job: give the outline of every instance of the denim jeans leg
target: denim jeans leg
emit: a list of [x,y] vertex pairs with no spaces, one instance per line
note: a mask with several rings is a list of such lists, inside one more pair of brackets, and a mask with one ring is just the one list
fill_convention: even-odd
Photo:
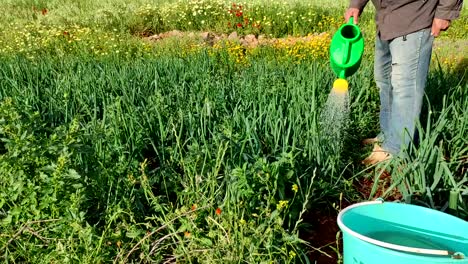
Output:
[[389,41],[383,40],[377,35],[375,43],[374,75],[377,87],[379,88],[380,100],[380,132],[377,138],[379,141],[383,141],[386,134],[389,134],[390,128],[391,107],[392,103],[392,93],[391,74],[392,70],[391,63],[392,62],[391,57],[390,50]]
[[393,154],[397,154],[402,150],[407,147],[414,137],[416,122],[419,120],[431,57],[432,50],[432,46],[434,38],[430,34],[430,29],[426,29],[392,40],[389,44],[391,56],[391,86],[393,87],[389,128],[389,133],[385,137],[383,148]]

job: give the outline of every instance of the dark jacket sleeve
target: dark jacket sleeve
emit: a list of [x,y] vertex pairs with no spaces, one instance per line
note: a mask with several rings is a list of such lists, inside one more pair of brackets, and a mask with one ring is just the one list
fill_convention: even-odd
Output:
[[[436,9],[435,17],[438,18],[448,20],[453,20],[459,17],[461,10],[463,2],[463,0],[439,0],[439,3]],[[355,0],[358,2],[360,1]]]
[[[350,2],[350,6],[348,7],[353,8],[357,8],[360,10],[361,14],[364,8],[368,2],[370,0],[351,0]],[[445,0],[448,1],[450,0]]]

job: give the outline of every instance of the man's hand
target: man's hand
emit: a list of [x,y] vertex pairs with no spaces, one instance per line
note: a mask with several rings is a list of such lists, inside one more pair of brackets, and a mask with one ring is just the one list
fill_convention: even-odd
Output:
[[450,25],[450,21],[448,20],[441,19],[437,18],[434,18],[431,31],[431,35],[435,37],[438,37],[441,31],[444,31],[448,29]]
[[360,10],[357,8],[349,8],[345,13],[345,15],[344,15],[346,23],[348,23],[350,17],[354,17],[354,24],[356,24],[358,23],[358,19],[360,14]]

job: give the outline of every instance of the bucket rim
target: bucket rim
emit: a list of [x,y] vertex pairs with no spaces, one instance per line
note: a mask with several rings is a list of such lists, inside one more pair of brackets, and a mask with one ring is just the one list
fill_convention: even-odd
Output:
[[369,201],[357,203],[349,206],[344,209],[338,214],[337,221],[339,227],[343,231],[361,240],[374,245],[398,251],[409,252],[409,253],[430,255],[445,256],[454,256],[458,255],[458,253],[446,250],[438,250],[419,248],[398,245],[377,240],[354,231],[345,225],[342,220],[344,214],[353,208],[370,205],[382,204],[385,202],[381,199],[378,199],[374,201]]

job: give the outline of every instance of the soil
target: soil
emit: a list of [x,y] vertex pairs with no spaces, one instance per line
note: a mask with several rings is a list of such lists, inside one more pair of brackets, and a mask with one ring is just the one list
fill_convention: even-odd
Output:
[[[309,242],[312,247],[308,254],[311,263],[326,264],[334,264],[339,263],[342,253],[342,239],[339,228],[337,224],[337,217],[339,212],[335,210],[322,210],[311,212],[304,216],[304,222],[305,222],[311,225],[311,229],[305,231],[301,234],[301,238]],[[374,182],[372,177],[365,177],[356,182],[354,186],[363,200],[369,199]],[[383,172],[379,179],[377,190],[371,200],[381,197],[386,190],[391,186],[391,175],[387,172]],[[385,197],[385,201],[394,201],[402,199],[402,195],[395,188],[389,195]],[[344,201],[341,206],[343,209],[353,203]]]
[[[373,200],[381,197],[388,201],[398,201],[402,199],[402,195],[397,188],[393,188],[389,195],[383,198],[383,195],[392,184],[392,179],[391,174],[385,171],[380,175],[376,191],[371,200]],[[372,190],[374,183],[372,175],[371,177],[365,177],[361,179],[354,184],[355,189],[361,194],[363,199],[368,199],[372,192]]]
[[314,211],[304,216],[304,222],[310,224],[312,229],[305,231],[301,234],[301,238],[309,242],[312,247],[308,254],[311,263],[328,264],[334,264],[338,263],[339,257],[334,249],[340,250],[342,247],[341,237],[339,237],[337,242],[337,234],[339,230],[336,219],[337,219],[338,212],[334,212]]

